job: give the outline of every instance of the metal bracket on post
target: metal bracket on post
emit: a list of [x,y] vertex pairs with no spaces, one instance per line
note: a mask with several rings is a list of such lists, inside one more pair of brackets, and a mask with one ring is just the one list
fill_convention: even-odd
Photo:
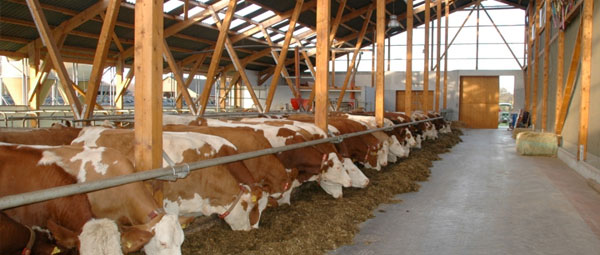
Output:
[[[186,163],[183,164],[183,166],[175,166],[175,164],[166,153],[164,149],[162,154],[163,158],[171,168],[172,170],[172,175],[168,176],[161,177],[156,179],[160,180],[175,181],[178,179],[181,179],[187,177],[187,176],[190,172],[190,166]],[[182,171],[177,171],[181,168]]]

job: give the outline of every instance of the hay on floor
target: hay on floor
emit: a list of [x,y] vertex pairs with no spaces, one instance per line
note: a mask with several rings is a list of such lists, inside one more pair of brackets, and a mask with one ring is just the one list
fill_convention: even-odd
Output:
[[555,133],[546,133],[526,131],[518,134],[516,140],[516,149],[518,153],[522,155],[537,156],[548,156],[555,157],[557,153],[558,149],[558,139]]

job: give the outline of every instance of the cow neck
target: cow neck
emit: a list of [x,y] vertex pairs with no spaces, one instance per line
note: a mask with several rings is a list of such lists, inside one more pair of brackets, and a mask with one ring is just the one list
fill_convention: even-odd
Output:
[[249,192],[248,189],[241,184],[239,184],[240,191],[238,193],[234,201],[230,206],[224,213],[219,215],[218,217],[222,219],[226,218],[233,210],[241,198],[245,190]]

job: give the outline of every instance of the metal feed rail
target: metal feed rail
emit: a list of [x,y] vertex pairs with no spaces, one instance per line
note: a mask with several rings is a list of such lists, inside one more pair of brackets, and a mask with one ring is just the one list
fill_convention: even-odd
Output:
[[7,209],[57,198],[67,196],[90,192],[145,180],[156,179],[174,180],[178,178],[185,178],[190,172],[204,168],[233,162],[275,153],[292,150],[315,145],[329,142],[338,143],[344,139],[380,131],[388,131],[396,128],[439,119],[443,117],[437,117],[414,122],[398,124],[392,126],[373,129],[326,138],[288,145],[238,154],[234,155],[188,163],[171,167],[167,167],[144,171],[126,175],[117,176],[101,180],[62,186],[18,194],[5,196],[0,198],[0,210]]

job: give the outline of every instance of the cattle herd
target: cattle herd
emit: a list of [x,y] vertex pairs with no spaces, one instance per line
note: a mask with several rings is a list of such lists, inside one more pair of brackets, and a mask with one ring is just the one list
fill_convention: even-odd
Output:
[[[66,254],[78,251],[83,254],[121,254],[143,250],[146,254],[180,254],[184,236],[182,228],[199,216],[219,215],[233,230],[248,230],[258,228],[262,212],[269,207],[290,203],[291,191],[307,182],[316,182],[327,194],[339,199],[346,187],[365,188],[370,181],[356,165],[378,170],[389,163],[408,156],[411,148],[419,148],[422,140],[437,138],[437,134],[451,132],[449,124],[441,118],[407,126],[344,139],[338,143],[325,143],[206,168],[191,172],[186,178],[175,181],[155,180],[134,183],[101,190],[8,209],[0,212],[0,254]],[[134,173],[134,129],[121,129],[101,126],[80,128],[56,126],[51,128],[22,131],[0,131],[0,197],[53,187],[104,179],[110,177]],[[314,126],[314,116],[301,114],[234,119],[207,119],[194,116],[163,115],[163,167],[298,143],[376,128],[375,117],[369,111],[368,112],[332,113],[328,120],[328,133]],[[437,113],[414,112],[410,117],[398,112],[386,112],[384,121],[386,126],[438,117]]]

